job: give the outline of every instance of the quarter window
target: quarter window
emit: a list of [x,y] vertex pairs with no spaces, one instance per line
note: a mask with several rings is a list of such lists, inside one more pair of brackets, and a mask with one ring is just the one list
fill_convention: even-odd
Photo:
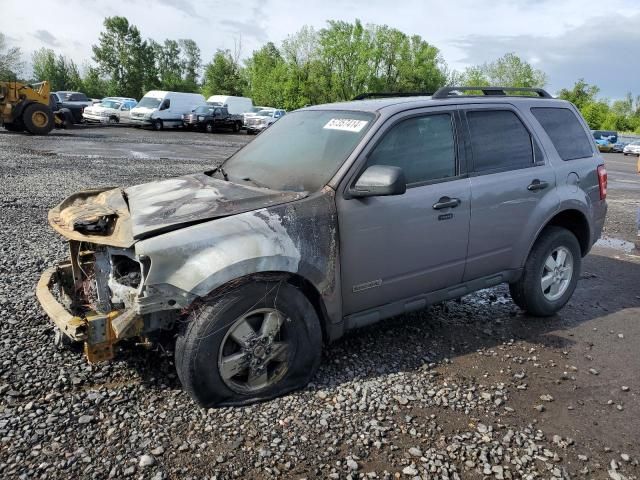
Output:
[[369,156],[368,165],[384,165],[402,167],[408,184],[444,179],[456,176],[456,166],[455,143],[451,114],[435,114],[404,120],[391,128]]
[[474,172],[485,172],[505,170],[512,170],[530,167],[534,165],[533,143],[529,133],[515,113],[508,110],[480,110],[467,112],[466,116],[468,121],[473,158]]
[[565,161],[581,158],[591,157],[593,153],[591,145],[592,140],[588,136],[575,114],[571,110],[564,108],[537,107],[530,109],[551,140],[561,159]]

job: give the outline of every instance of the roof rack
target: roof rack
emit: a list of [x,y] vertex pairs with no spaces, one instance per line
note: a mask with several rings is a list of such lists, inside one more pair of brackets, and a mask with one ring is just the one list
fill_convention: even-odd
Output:
[[520,92],[535,93],[541,98],[553,98],[547,91],[541,88],[515,87],[480,87],[482,86],[470,87],[467,86],[463,87],[450,86],[452,87],[443,87],[437,90],[432,96],[433,99],[445,99],[456,95],[456,92],[475,91],[481,91],[484,96],[508,96],[508,92]]
[[432,96],[434,92],[373,92],[369,93],[363,93],[358,95],[352,99],[353,101],[369,99],[374,98],[382,98],[403,97],[426,96]]

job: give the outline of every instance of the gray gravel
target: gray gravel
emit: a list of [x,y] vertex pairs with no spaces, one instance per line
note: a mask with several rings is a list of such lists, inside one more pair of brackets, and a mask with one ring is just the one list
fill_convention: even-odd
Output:
[[[394,319],[354,334],[325,349],[322,367],[313,382],[306,389],[266,403],[241,408],[201,409],[182,391],[174,371],[171,346],[151,351],[125,343],[112,363],[88,365],[79,352],[54,348],[52,328],[35,300],[34,287],[41,270],[65,256],[65,243],[46,226],[46,210],[74,191],[87,187],[133,184],[208,168],[249,140],[245,135],[211,135],[181,132],[145,132],[118,128],[119,136],[108,135],[104,129],[71,131],[40,139],[0,131],[0,250],[5,260],[0,265],[0,478],[73,478],[209,478],[427,478],[450,479],[483,478],[638,478],[638,445],[619,452],[581,444],[560,434],[551,425],[539,426],[545,408],[566,411],[566,397],[556,397],[534,382],[554,375],[557,382],[542,383],[549,388],[568,388],[573,374],[598,382],[607,374],[590,375],[588,370],[573,371],[548,353],[539,335],[554,328],[542,321],[535,332],[521,332],[510,325],[527,321],[511,302],[504,287],[481,292],[444,305]],[[170,157],[153,157],[153,152],[134,158],[106,156],[111,144],[126,152],[122,142],[162,145]],[[615,388],[616,403],[633,404],[639,384],[629,382]],[[171,150],[180,151],[180,162],[171,158]],[[194,160],[184,160],[184,151],[192,151]]]

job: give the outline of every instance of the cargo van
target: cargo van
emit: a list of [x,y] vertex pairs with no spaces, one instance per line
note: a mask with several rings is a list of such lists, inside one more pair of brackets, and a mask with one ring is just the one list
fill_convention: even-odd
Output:
[[207,98],[207,103],[211,104],[215,104],[215,106],[227,107],[229,114],[243,114],[247,112],[251,112],[253,108],[253,103],[251,98],[244,97],[221,95],[214,95]]
[[205,98],[200,94],[152,90],[147,93],[131,111],[130,118],[130,122],[135,125],[142,126],[149,126],[156,130],[161,130],[167,127],[177,127],[182,126],[182,115],[189,113],[199,106],[206,104]]

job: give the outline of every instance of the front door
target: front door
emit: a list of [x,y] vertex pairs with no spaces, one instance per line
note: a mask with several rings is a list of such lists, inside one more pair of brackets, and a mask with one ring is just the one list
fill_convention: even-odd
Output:
[[460,283],[463,276],[468,240],[470,192],[469,179],[462,175],[461,162],[462,149],[458,148],[456,112],[443,109],[432,109],[427,112],[406,114],[392,121],[377,136],[371,148],[363,153],[367,158],[366,163],[358,166],[360,173],[369,165],[386,165],[402,167],[407,181],[407,191],[404,195],[346,199],[339,194],[337,202],[339,220],[343,301],[343,311],[347,315]]

